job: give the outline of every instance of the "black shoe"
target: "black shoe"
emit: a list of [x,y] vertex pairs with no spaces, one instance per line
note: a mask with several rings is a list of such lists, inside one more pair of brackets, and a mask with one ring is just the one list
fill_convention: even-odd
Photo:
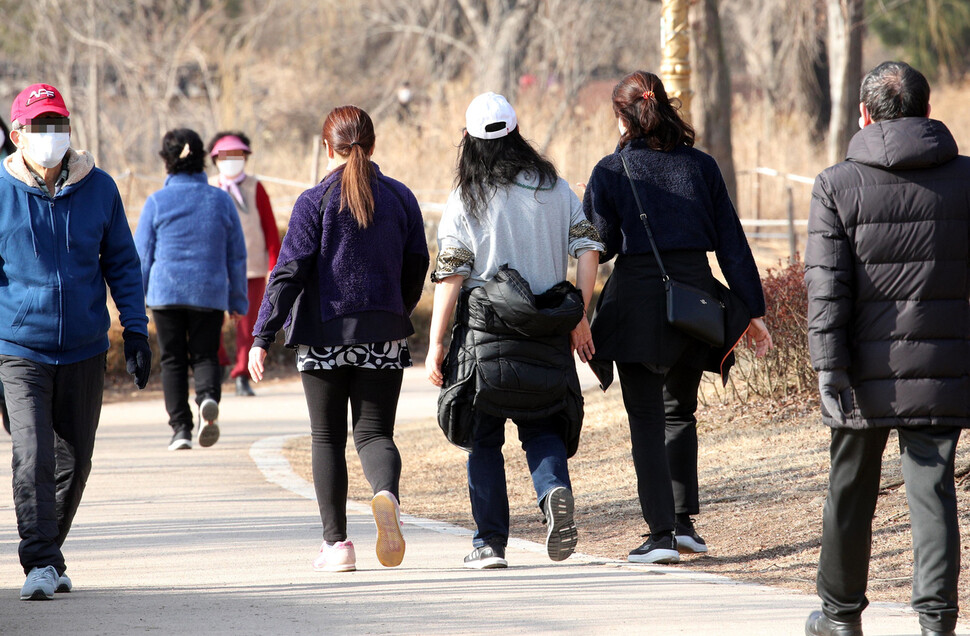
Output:
[[236,396],[256,396],[250,385],[249,377],[245,375],[237,377],[235,381],[236,391]]
[[679,554],[676,540],[672,531],[655,534],[647,535],[647,540],[639,547],[630,552],[628,558],[629,562],[667,564],[679,562]]
[[464,567],[475,569],[487,569],[508,568],[508,563],[505,558],[505,551],[504,547],[487,545],[474,550],[464,558]]
[[546,547],[549,558],[553,561],[563,561],[572,554],[577,544],[578,534],[574,519],[574,500],[570,490],[564,487],[557,487],[550,491],[545,500],[543,508],[545,515],[547,530]]
[[678,519],[675,523],[675,528],[674,532],[678,551],[685,554],[690,553],[708,553],[708,548],[704,540],[696,531],[693,524],[693,519],[686,515],[678,515]]
[[168,450],[172,451],[179,450],[187,450],[192,448],[192,434],[190,428],[182,428],[175,431],[168,446]]
[[921,626],[921,636],[956,636],[955,630],[939,631],[933,630],[929,628]]
[[806,622],[805,631],[806,636],[863,636],[861,624],[861,620],[850,622],[837,621],[826,616],[820,611],[815,611],[811,613]]

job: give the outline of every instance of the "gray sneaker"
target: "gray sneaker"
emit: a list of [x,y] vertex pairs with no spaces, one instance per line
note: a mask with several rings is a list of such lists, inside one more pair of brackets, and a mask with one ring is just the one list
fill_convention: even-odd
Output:
[[205,398],[200,405],[200,429],[198,442],[201,447],[209,447],[213,445],[218,441],[220,434],[219,427],[217,423],[219,412],[219,407],[218,402],[211,398]]
[[573,553],[577,544],[578,534],[574,519],[574,500],[570,490],[564,487],[556,487],[550,491],[545,500],[543,507],[547,529],[546,547],[549,558],[553,561],[563,561]]
[[20,595],[21,600],[50,600],[54,598],[55,591],[57,587],[59,576],[54,566],[46,566],[44,567],[35,567],[28,573]]
[[69,593],[72,591],[73,587],[72,581],[66,573],[60,575],[58,580],[57,587],[55,591],[57,593]]
[[464,567],[474,569],[495,569],[508,567],[508,563],[505,557],[505,551],[503,547],[486,545],[482,547],[474,549],[471,553],[464,558]]

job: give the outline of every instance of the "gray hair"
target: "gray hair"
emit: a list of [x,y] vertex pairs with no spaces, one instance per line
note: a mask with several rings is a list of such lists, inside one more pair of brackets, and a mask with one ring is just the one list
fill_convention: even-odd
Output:
[[873,122],[909,117],[926,117],[928,113],[930,88],[926,78],[918,71],[904,62],[888,61],[879,65],[866,74],[862,82],[860,92],[860,100],[865,106]]

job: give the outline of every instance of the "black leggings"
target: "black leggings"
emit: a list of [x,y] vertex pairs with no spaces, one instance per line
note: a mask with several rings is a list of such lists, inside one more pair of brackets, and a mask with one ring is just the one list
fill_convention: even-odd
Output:
[[312,466],[314,485],[323,528],[323,538],[328,542],[344,541],[347,537],[346,507],[348,483],[345,449],[347,440],[347,407],[350,402],[354,443],[365,475],[374,493],[385,489],[399,498],[401,458],[393,439],[395,415],[403,377],[402,369],[365,369],[354,367],[341,367],[331,370],[302,371],[301,375],[310,416],[312,444]]

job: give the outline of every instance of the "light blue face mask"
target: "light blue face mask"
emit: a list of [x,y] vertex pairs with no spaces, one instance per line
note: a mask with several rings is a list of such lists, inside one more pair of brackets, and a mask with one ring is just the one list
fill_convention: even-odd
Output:
[[45,168],[54,168],[60,163],[70,146],[70,132],[44,132],[36,133],[24,132],[20,134],[27,141],[24,151],[29,158]]

